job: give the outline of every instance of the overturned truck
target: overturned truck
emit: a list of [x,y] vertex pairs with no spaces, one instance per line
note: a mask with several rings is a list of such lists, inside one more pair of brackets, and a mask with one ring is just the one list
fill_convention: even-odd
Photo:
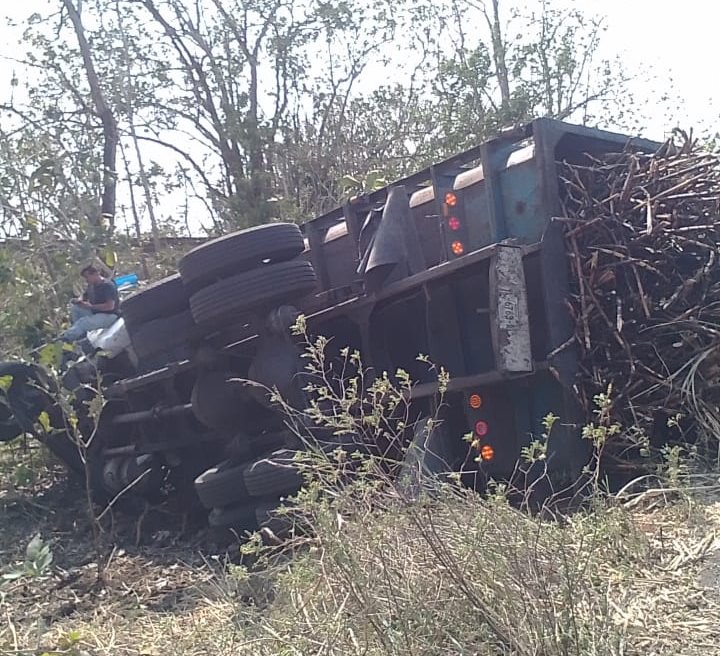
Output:
[[[298,315],[305,315],[308,334],[330,336],[332,345],[359,351],[369,372],[405,370],[415,382],[408,400],[414,420],[438,416],[430,437],[405,436],[408,441],[419,439],[452,469],[470,462],[486,476],[498,479],[512,475],[522,448],[543,431],[543,418],[550,412],[560,418],[549,436],[547,465],[555,477],[573,477],[587,461],[587,444],[579,432],[585,417],[573,387],[579,366],[572,340],[576,325],[568,309],[569,268],[560,216],[564,191],[558,167],[625,149],[628,137],[542,118],[376,191],[359,196],[328,213],[303,224],[269,224],[214,239],[191,250],[179,262],[179,274],[149,286],[124,301],[121,308],[130,348],[72,366],[64,385],[82,398],[99,374],[105,403],[94,430],[91,452],[94,485],[110,495],[123,491],[153,499],[161,486],[209,508],[212,525],[252,529],[280,498],[296,491],[303,482],[293,464],[294,450],[300,448],[281,414],[258,390],[274,388],[299,408],[303,402],[301,346],[290,329]],[[38,413],[52,399],[39,377],[37,367],[8,362],[0,373],[13,375],[0,421],[1,439],[35,430]],[[57,432],[41,436],[72,468],[82,466],[70,443]],[[416,357],[420,354],[449,371],[450,381],[440,404],[438,381]],[[633,139],[632,149],[652,153],[659,144]],[[262,387],[235,384],[239,380],[257,381]],[[132,483],[143,472],[150,472],[138,486]],[[474,433],[471,445],[461,437]]]

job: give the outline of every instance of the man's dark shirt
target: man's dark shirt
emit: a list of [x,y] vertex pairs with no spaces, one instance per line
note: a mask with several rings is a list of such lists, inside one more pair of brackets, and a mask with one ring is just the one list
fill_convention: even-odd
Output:
[[110,300],[114,301],[113,309],[106,311],[102,311],[93,309],[92,313],[104,313],[117,314],[119,303],[119,296],[114,282],[108,280],[104,280],[96,284],[88,286],[87,290],[83,296],[87,301],[93,305],[102,304]]

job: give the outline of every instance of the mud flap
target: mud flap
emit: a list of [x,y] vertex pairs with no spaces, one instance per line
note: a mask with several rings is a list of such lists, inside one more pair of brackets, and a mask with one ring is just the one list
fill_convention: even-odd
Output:
[[501,372],[514,373],[528,373],[533,371],[527,293],[523,265],[522,250],[516,247],[500,245],[494,257],[490,272],[490,282],[491,296],[490,303],[492,338],[497,370]]
[[361,230],[360,235],[361,256],[358,271],[364,277],[367,292],[375,291],[385,284],[425,269],[415,226],[410,216],[407,190],[403,185],[389,188],[387,199],[380,218],[377,212],[371,212]]

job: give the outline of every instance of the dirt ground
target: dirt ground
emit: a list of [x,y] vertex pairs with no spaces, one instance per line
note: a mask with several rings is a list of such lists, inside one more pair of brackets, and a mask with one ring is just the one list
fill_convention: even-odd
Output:
[[[253,654],[243,630],[242,608],[248,601],[248,580],[234,574],[237,548],[219,549],[200,521],[184,520],[178,509],[161,508],[146,515],[139,528],[137,518],[118,512],[96,541],[88,517],[83,486],[37,452],[26,468],[27,456],[6,455],[0,462],[0,576],[22,568],[27,546],[37,534],[51,549],[54,561],[40,574],[0,582],[0,656],[60,656],[140,656]],[[663,625],[673,632],[664,637],[667,648],[657,652],[649,636],[648,651],[629,649],[627,653],[720,655],[720,481],[709,480],[691,500],[675,500],[661,493],[637,498],[635,522],[655,547],[643,570],[631,574],[638,593],[635,601],[616,609],[618,621],[638,625],[636,633],[655,636]]]
[[177,509],[163,508],[148,512],[138,526],[138,519],[118,511],[103,523],[104,530],[96,540],[88,518],[87,503],[81,481],[70,478],[59,464],[44,461],[33,463],[33,481],[19,485],[14,479],[16,463],[5,461],[0,473],[0,575],[23,567],[28,543],[37,535],[51,548],[53,562],[43,573],[0,582],[0,654],[112,654],[117,656],[167,654],[228,654],[237,640],[233,616],[240,595],[228,573],[229,558],[238,550],[220,550],[201,523],[185,516]]

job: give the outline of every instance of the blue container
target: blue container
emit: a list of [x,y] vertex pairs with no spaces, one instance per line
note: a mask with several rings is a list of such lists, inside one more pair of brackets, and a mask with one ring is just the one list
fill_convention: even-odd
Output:
[[137,274],[125,274],[127,275],[118,276],[113,279],[115,283],[118,288],[129,288],[137,286],[138,282],[138,278]]

